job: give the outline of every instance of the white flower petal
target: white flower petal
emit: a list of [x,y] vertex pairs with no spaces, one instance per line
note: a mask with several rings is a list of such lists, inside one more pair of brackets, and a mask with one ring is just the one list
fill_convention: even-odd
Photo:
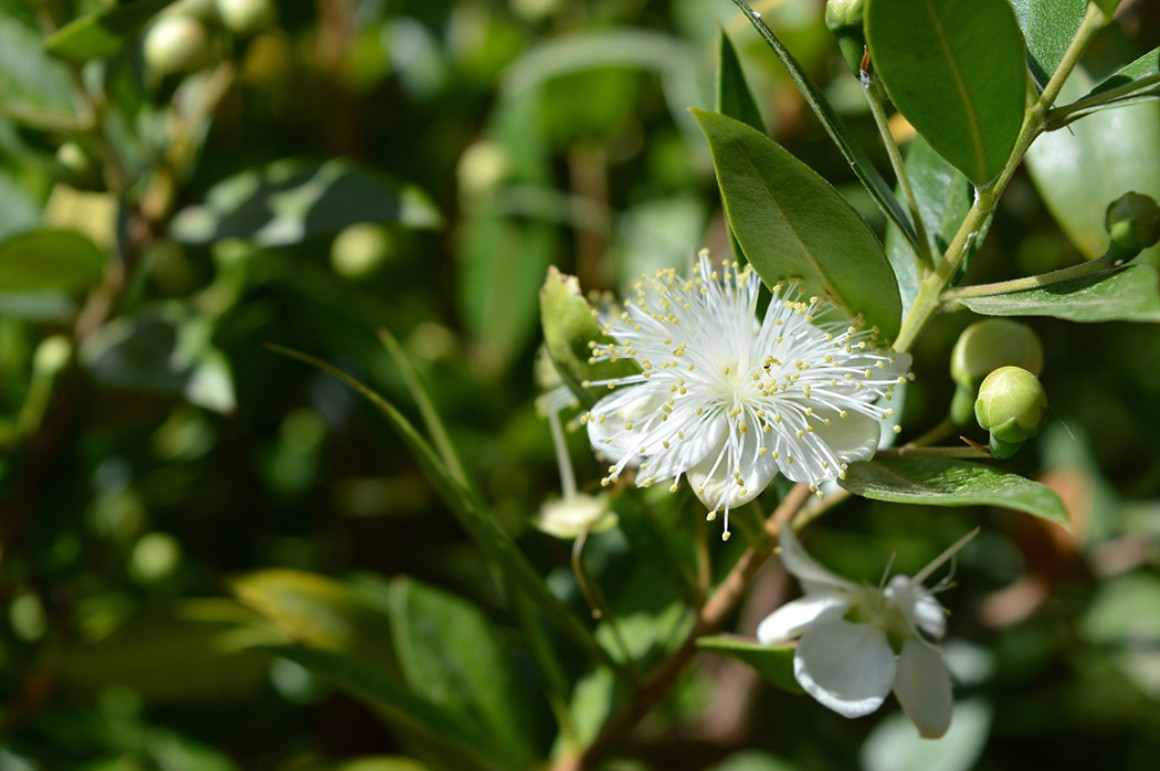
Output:
[[602,496],[591,496],[581,492],[571,497],[548,501],[542,504],[539,514],[534,523],[537,528],[550,535],[564,539],[575,538],[583,532],[601,532],[615,527],[618,521],[617,514],[609,509],[607,500]]
[[787,641],[799,635],[809,626],[827,614],[842,614],[849,606],[849,597],[845,592],[829,591],[810,594],[781,606],[761,622],[755,634],[762,644],[773,644]]
[[751,429],[733,437],[725,436],[717,447],[687,471],[689,483],[703,504],[712,511],[722,508],[735,508],[753,499],[765,489],[778,473],[778,466],[768,453],[760,455],[761,431]]
[[936,640],[940,640],[946,634],[947,612],[930,591],[906,576],[899,575],[891,578],[883,594],[901,609],[913,627],[921,630]]
[[833,588],[849,592],[857,589],[856,585],[832,573],[811,558],[801,545],[791,527],[783,527],[779,539],[782,561],[788,572],[797,577],[807,592],[812,593],[816,591]]
[[899,660],[894,688],[895,694],[907,715],[916,726],[923,737],[935,739],[943,736],[949,727],[953,709],[953,699],[950,675],[939,651],[932,646],[916,638],[912,638],[905,643]]
[[848,718],[858,717],[871,713],[881,705],[895,681],[896,660],[885,635],[878,627],[867,624],[857,624],[835,617],[818,620],[809,627],[798,643],[794,663],[795,678],[807,693],[828,708]]

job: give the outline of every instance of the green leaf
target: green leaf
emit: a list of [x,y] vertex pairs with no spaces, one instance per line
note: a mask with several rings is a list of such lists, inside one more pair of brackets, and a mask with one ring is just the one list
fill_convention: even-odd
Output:
[[766,43],[779,59],[818,119],[864,186],[889,220],[893,222],[912,245],[918,244],[913,224],[889,185],[860,146],[854,141],[849,132],[823,94],[806,75],[802,67],[757,13],[743,0],[734,0]]
[[527,221],[499,215],[493,211],[476,211],[467,219],[460,262],[459,303],[461,315],[481,357],[495,371],[506,370],[532,339],[538,321],[536,291],[546,267],[557,260],[560,244],[556,225],[541,221]]
[[1086,10],[1087,0],[1008,0],[1013,8],[1020,28],[1026,41],[1028,66],[1040,90],[1045,86],[1058,67],[1066,50],[1079,29]]
[[427,473],[435,489],[443,498],[458,521],[492,563],[502,568],[514,584],[546,617],[596,660],[609,665],[615,664],[596,642],[591,632],[550,590],[506,532],[500,528],[481,500],[455,478],[431,446],[396,408],[361,382],[333,366],[312,356],[279,346],[268,345],[271,350],[312,365],[339,379],[354,389],[380,411],[396,431]]
[[75,117],[74,86],[66,66],[46,55],[42,48],[40,34],[14,17],[6,16],[0,17],[0,94],[4,94],[4,105],[0,106],[0,115],[10,112],[14,104],[42,109],[53,115]]
[[346,690],[370,706],[387,721],[413,740],[443,768],[484,769],[491,771],[503,771],[503,765],[491,754],[495,748],[489,737],[478,732],[471,724],[409,692],[389,673],[333,651],[297,646],[266,646],[268,652],[295,662]]
[[[905,163],[906,172],[918,202],[920,214],[937,265],[969,210],[973,200],[973,191],[969,180],[932,149],[921,136],[916,136],[908,148]],[[920,281],[916,269],[914,254],[895,226],[891,222],[886,229],[885,251],[897,277],[902,298],[904,313],[909,309],[917,293]],[[971,244],[972,253],[978,247],[984,236],[985,230]]]
[[1097,272],[1027,290],[986,296],[957,298],[957,302],[976,313],[992,316],[1048,316],[1076,322],[1128,321],[1151,322],[1160,321],[1160,292],[1156,270],[1148,265],[1133,264],[1121,269]]
[[239,576],[230,582],[230,590],[245,605],[257,613],[289,640],[308,647],[337,652],[372,667],[389,669],[393,662],[384,643],[390,639],[391,628],[389,614],[384,604],[359,588],[335,579],[311,573],[288,569],[267,569]]
[[[1105,210],[1109,203],[1130,190],[1160,199],[1160,133],[1160,103],[1144,103],[1091,115],[1063,129],[1038,136],[1025,157],[1032,180],[1058,224],[1082,253],[1089,257],[1102,256],[1109,240],[1104,227]],[[1089,91],[1092,82],[1085,72],[1077,68],[1061,90],[1060,103],[1066,103]],[[1160,254],[1160,244],[1142,252],[1143,260],[1155,260]]]
[[44,44],[45,49],[55,56],[78,63],[105,57],[117,52],[150,19],[175,0],[140,0],[113,6],[102,11],[79,18],[63,27],[47,39]]
[[1017,510],[1050,520],[1070,530],[1068,515],[1056,493],[1046,486],[1015,474],[980,463],[951,459],[927,457],[896,457],[851,464],[841,486],[859,496],[889,502],[943,506],[963,506],[984,505]]
[[589,363],[590,343],[607,344],[613,342],[602,332],[591,307],[581,293],[576,277],[566,276],[553,266],[548,268],[547,275],[540,293],[540,307],[545,346],[562,380],[586,408],[593,406],[599,397],[585,385],[589,381],[597,381],[621,377],[639,371],[631,361]]
[[1094,87],[1074,103],[1058,108],[1055,114],[1061,117],[1047,116],[1049,130],[1056,130],[1094,112],[1160,99],[1160,48],[1156,48],[1124,67]]
[[709,142],[729,223],[753,268],[769,286],[787,278],[801,278],[804,295],[821,294],[853,315],[862,313],[870,325],[877,325],[885,339],[894,338],[900,326],[901,302],[895,278],[879,242],[867,224],[832,186],[765,135],[731,118],[714,113],[693,110]]
[[1022,124],[1026,91],[1025,46],[1014,13],[1005,0],[867,0],[865,22],[867,42],[873,63],[895,105],[933,148],[980,187],[996,177],[1009,158]]
[[724,115],[737,119],[759,131],[765,132],[765,125],[760,112],[745,78],[736,49],[722,27],[719,31],[718,41],[719,53],[716,87],[716,111]]
[[136,316],[113,319],[84,339],[79,351],[80,360],[97,380],[106,385],[125,389],[177,394],[194,404],[222,413],[232,412],[236,405],[234,388],[229,363],[221,352],[210,343],[212,329],[204,319],[188,315],[184,309],[171,305],[148,307]]
[[259,169],[249,169],[214,185],[208,192],[204,203],[186,208],[175,217],[170,232],[178,240],[190,243],[208,243],[224,238],[244,238],[262,246],[289,245],[315,234],[334,232],[352,224],[363,222],[396,223],[413,228],[434,228],[442,224],[442,218],[427,196],[414,186],[398,183],[372,172],[339,160],[312,163],[296,159],[285,159]]
[[[237,621],[199,617],[199,609],[207,600],[183,600],[164,611],[153,612],[133,618],[99,641],[71,645],[60,652],[58,679],[67,688],[97,692],[114,686],[127,687],[149,700],[160,702],[182,702],[206,700],[229,700],[255,695],[261,691],[269,666],[269,657],[249,648],[250,643],[270,641],[256,636]],[[231,603],[241,619],[246,618],[245,609]]]
[[72,293],[86,291],[102,279],[107,256],[86,237],[78,233],[64,230],[36,230],[11,237],[0,246],[0,293],[21,292],[59,292]]
[[514,678],[511,654],[495,631],[495,624],[473,605],[455,596],[405,578],[391,582],[388,595],[392,624],[392,640],[404,681],[412,691],[427,701],[462,717],[496,740],[505,750],[503,760],[512,767],[527,765],[532,756],[531,739],[527,731],[530,715]]
[[368,756],[337,761],[319,761],[293,765],[293,771],[431,771],[430,767],[416,760],[410,758],[394,756]]
[[793,663],[796,646],[776,646],[764,645],[755,641],[728,635],[720,635],[699,638],[696,643],[700,649],[731,656],[747,664],[757,671],[766,680],[779,689],[798,694],[805,693],[794,677],[794,667]]

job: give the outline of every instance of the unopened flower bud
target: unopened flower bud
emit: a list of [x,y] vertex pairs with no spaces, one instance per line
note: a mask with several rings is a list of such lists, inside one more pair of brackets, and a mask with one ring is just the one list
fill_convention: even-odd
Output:
[[249,36],[261,31],[266,28],[273,25],[277,18],[277,7],[269,0],[216,0],[217,11],[225,27],[235,34],[241,36]]
[[617,514],[610,510],[605,496],[593,496],[582,493],[578,493],[570,497],[548,501],[542,505],[539,514],[534,523],[538,529],[557,538],[568,539],[576,538],[583,533],[604,531],[615,527],[618,522]]
[[185,15],[164,15],[150,29],[144,41],[144,59],[149,68],[162,75],[170,75],[190,73],[199,69],[209,61],[210,55],[209,35],[204,24],[196,19]]
[[61,181],[78,190],[91,191],[98,191],[104,189],[102,176],[100,168],[91,152],[76,142],[70,141],[60,145],[55,158],[56,165]]
[[863,27],[864,7],[864,0],[828,0],[825,13],[825,22],[827,27],[836,37],[844,59],[855,74],[859,74],[866,44]]
[[1105,218],[1105,226],[1110,238],[1109,250],[1116,259],[1129,259],[1160,240],[1160,206],[1149,196],[1133,192],[1129,192],[1112,202],[1108,207]]
[[952,352],[950,371],[957,388],[951,405],[951,418],[954,425],[963,426],[969,424],[973,416],[973,407],[979,386],[990,372],[1005,366],[1018,366],[1037,376],[1042,370],[1044,355],[1042,344],[1034,331],[1027,325],[1007,319],[996,318],[981,321],[968,326],[960,336]]
[[33,368],[36,374],[48,377],[54,377],[68,365],[72,355],[72,344],[68,337],[61,335],[56,335],[46,339],[39,344],[34,355]]
[[332,268],[340,275],[349,279],[360,279],[371,275],[389,259],[395,247],[390,231],[377,223],[356,223],[345,228],[338,234],[332,244],[330,256]]
[[979,396],[975,404],[975,413],[979,426],[991,434],[990,448],[994,457],[1005,458],[1013,454],[1023,442],[1037,435],[1047,420],[1047,399],[1044,389],[1036,376],[1024,369],[1014,366],[1005,366],[994,371],[985,378],[979,390]]

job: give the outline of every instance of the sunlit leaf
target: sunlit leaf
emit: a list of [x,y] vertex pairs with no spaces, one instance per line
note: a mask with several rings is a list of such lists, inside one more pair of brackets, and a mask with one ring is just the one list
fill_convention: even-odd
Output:
[[862,148],[851,137],[848,130],[819,88],[810,80],[801,66],[761,17],[745,0],[734,0],[735,4],[745,12],[747,18],[781,62],[826,131],[876,203],[887,217],[913,245],[918,243],[913,225],[889,185]]
[[1058,496],[1047,486],[985,464],[962,460],[931,457],[896,457],[851,464],[841,485],[856,495],[889,502],[941,506],[993,506],[1026,512],[1070,528],[1068,516]]
[[1088,0],[1008,0],[1013,8],[1026,42],[1028,64],[1038,86],[1041,90],[1056,70],[1066,50],[1080,27]]
[[700,649],[733,657],[745,663],[754,669],[767,681],[779,689],[795,693],[805,693],[794,677],[794,664],[795,646],[776,646],[764,645],[756,641],[727,635],[698,638],[697,644]]
[[[895,105],[933,148],[980,187],[997,176],[1011,154],[1022,123],[1026,91],[1025,45],[1014,14],[1006,0],[867,0],[865,23],[867,42],[873,64]],[[985,56],[979,45],[985,40]]]
[[205,203],[186,208],[176,215],[170,232],[176,239],[191,243],[207,243],[230,237],[244,238],[262,246],[295,244],[310,235],[337,231],[349,225],[362,222],[396,223],[413,228],[432,228],[440,225],[443,219],[427,196],[414,186],[399,183],[339,160],[329,160],[319,164],[290,158],[258,169],[248,169],[213,186],[206,195]]
[[728,221],[751,264],[768,286],[789,278],[801,278],[803,295],[822,294],[852,314],[860,313],[889,340],[898,332],[902,307],[895,278],[881,246],[867,224],[832,186],[768,137],[738,121],[719,114],[693,110],[710,144]]

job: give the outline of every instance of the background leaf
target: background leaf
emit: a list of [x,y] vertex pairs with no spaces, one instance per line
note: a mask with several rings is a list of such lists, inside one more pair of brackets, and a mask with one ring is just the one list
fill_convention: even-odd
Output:
[[1026,42],[1028,66],[1040,90],[1045,86],[1058,67],[1068,46],[1080,27],[1087,5],[1087,0],[1008,0],[1012,6]]
[[[980,187],[991,181],[1003,167],[1012,151],[1022,123],[1026,88],[1025,47],[1016,19],[1006,0],[869,0],[866,5],[865,30],[872,61],[896,107],[942,156]],[[980,41],[987,41],[983,56]]]
[[700,637],[696,642],[700,649],[733,657],[752,667],[766,680],[777,688],[793,693],[801,694],[805,692],[795,679],[793,660],[797,646],[776,646],[764,645],[755,641],[726,635]]
[[15,104],[33,106],[64,115],[74,115],[76,111],[74,100],[74,87],[66,66],[46,55],[42,47],[40,35],[33,29],[25,25],[15,16],[8,16],[6,11],[0,18],[0,92],[8,106]]
[[479,609],[464,600],[409,579],[399,579],[390,584],[388,598],[392,622],[392,639],[404,680],[412,691],[434,704],[460,715],[473,722],[505,748],[506,763],[525,765],[530,761],[532,749],[527,728],[530,719],[527,703],[521,700],[510,653],[497,633],[495,626]]
[[1056,493],[1044,485],[994,467],[969,461],[926,457],[897,457],[852,464],[841,486],[862,497],[890,502],[942,506],[985,505],[1020,510],[1070,528],[1067,513]]
[[79,63],[111,55],[117,51],[147,22],[162,9],[171,4],[175,0],[139,0],[132,2],[113,6],[99,12],[79,18],[59,30],[45,41],[44,46],[47,51],[58,57]]
[[1130,265],[1121,269],[1095,273],[1032,289],[988,296],[958,298],[958,302],[976,313],[993,316],[1048,316],[1076,322],[1128,321],[1151,322],[1160,321],[1160,291],[1156,270],[1149,265]]
[[[1104,226],[1106,206],[1129,190],[1160,198],[1160,131],[1160,103],[1145,103],[1092,114],[1063,129],[1043,134],[1033,143],[1026,156],[1026,164],[1037,190],[1061,228],[1085,256],[1092,258],[1103,254],[1109,242]],[[1091,79],[1078,67],[1062,88],[1059,101],[1062,105],[1089,91]],[[1142,252],[1141,259],[1154,260],[1160,256],[1160,246],[1154,246]]]
[[104,272],[106,255],[86,237],[78,233],[64,230],[38,230],[11,237],[0,245],[0,293],[55,291],[69,293],[85,291],[100,281]]
[[742,123],[722,115],[694,110],[712,151],[725,209],[732,229],[751,264],[768,286],[790,277],[801,277],[804,295],[822,294],[854,314],[862,312],[870,325],[877,325],[886,339],[894,338],[900,325],[901,303],[894,275],[878,241],[868,225],[833,187],[769,138]]
[[398,223],[407,227],[430,228],[439,226],[443,219],[426,195],[414,186],[397,183],[375,173],[338,160],[316,163],[288,158],[258,169],[248,169],[213,186],[208,192],[204,204],[188,207],[177,214],[170,231],[176,239],[190,243],[207,243],[229,237],[244,238],[264,247],[296,243],[310,235],[337,231],[349,225],[362,222]]

